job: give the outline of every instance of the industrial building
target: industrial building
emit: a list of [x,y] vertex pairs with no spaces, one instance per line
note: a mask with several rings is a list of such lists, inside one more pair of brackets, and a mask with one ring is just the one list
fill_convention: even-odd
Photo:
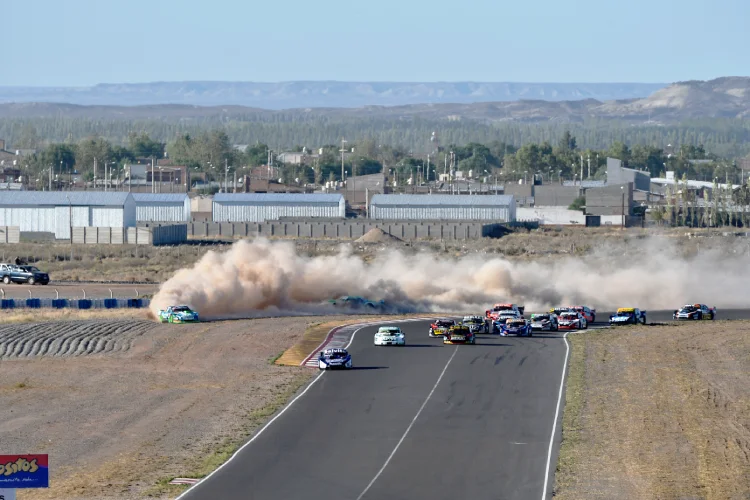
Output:
[[499,222],[514,222],[516,218],[516,211],[515,198],[510,195],[419,195],[377,194],[371,198],[369,213],[370,219],[387,220],[479,220]]
[[346,218],[346,203],[343,195],[339,194],[270,193],[219,193],[214,196],[212,208],[214,222],[261,222],[271,220],[277,220],[283,217],[306,218]]
[[72,191],[68,192],[42,191],[1,191],[0,196],[0,226],[18,226],[21,232],[41,232],[54,233],[57,239],[70,239],[70,227],[103,227],[122,228],[136,226],[136,204],[131,192],[90,192]]
[[191,221],[191,201],[186,193],[132,193],[136,204],[136,218],[137,222],[165,222],[182,223]]

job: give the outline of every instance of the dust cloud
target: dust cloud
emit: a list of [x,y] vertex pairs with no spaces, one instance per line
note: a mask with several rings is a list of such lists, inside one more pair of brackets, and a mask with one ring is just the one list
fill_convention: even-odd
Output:
[[495,302],[512,302],[525,306],[528,311],[545,309],[559,305],[581,304],[605,310],[621,307],[638,307],[646,310],[673,309],[685,303],[699,302],[722,308],[748,308],[747,282],[750,275],[750,257],[746,248],[706,250],[686,258],[678,245],[654,236],[628,246],[618,244],[600,247],[584,257],[566,257],[549,260],[513,261],[490,255],[473,254],[457,258],[431,253],[408,254],[394,249],[381,251],[374,260],[366,263],[344,244],[337,255],[309,257],[297,253],[294,243],[259,239],[238,241],[226,252],[209,251],[191,268],[182,269],[163,284],[151,303],[152,313],[171,305],[187,304],[208,319],[352,312],[328,303],[329,299],[347,295],[387,301],[388,312],[482,312]]

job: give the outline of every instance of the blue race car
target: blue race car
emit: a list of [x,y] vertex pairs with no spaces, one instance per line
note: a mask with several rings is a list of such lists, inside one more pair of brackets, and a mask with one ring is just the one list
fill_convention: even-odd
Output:
[[351,356],[346,349],[340,348],[330,348],[332,349],[327,349],[321,352],[318,359],[319,369],[323,370],[328,369],[352,369],[352,360]]
[[512,319],[501,325],[500,335],[503,336],[513,335],[520,336],[525,336],[529,337],[533,336],[533,332],[531,323],[525,319],[521,318],[518,318]]

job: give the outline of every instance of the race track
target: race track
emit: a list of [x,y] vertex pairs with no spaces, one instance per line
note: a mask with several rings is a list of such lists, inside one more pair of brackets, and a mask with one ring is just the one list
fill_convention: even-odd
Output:
[[443,346],[441,340],[427,337],[428,322],[401,323],[407,337],[408,347],[373,347],[372,340],[376,326],[363,327],[355,336],[350,347],[355,370],[325,373],[295,402],[224,467],[180,497],[186,499],[359,499],[472,498],[543,499],[548,458],[554,471],[557,456],[548,457],[567,343],[557,333],[525,338],[480,336],[478,346]]

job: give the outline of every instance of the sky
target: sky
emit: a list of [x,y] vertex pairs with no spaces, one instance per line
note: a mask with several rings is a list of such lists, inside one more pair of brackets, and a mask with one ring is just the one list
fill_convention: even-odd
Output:
[[459,2],[415,0],[380,0],[365,2],[334,0],[206,1],[188,0],[5,0],[3,7],[3,65],[0,69],[0,86],[87,86],[99,83],[134,83],[164,81],[249,81],[266,82],[312,80],[414,82],[455,81],[496,82],[631,82],[660,83],[725,76],[749,76],[750,60],[749,0],[578,0],[574,1],[546,0],[466,0]]

